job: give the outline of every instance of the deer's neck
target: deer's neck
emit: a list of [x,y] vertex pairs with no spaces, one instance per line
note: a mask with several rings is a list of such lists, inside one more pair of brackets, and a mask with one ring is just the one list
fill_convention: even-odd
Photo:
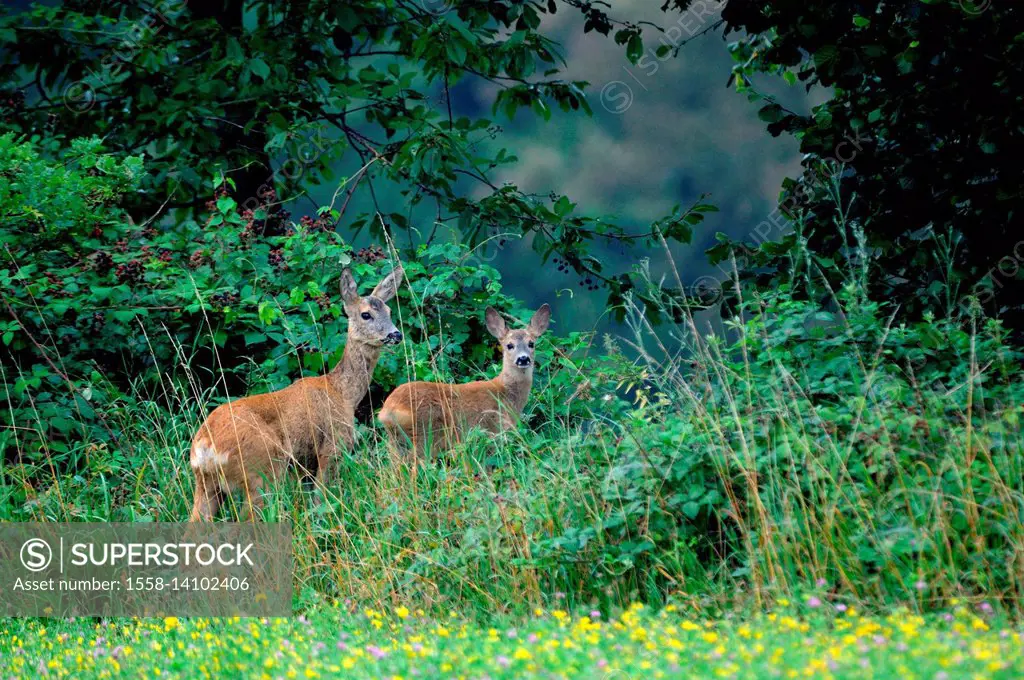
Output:
[[505,366],[496,380],[500,384],[504,400],[509,408],[520,414],[524,408],[529,396],[532,387],[533,377],[533,368],[522,369],[512,366]]
[[328,378],[334,388],[343,395],[344,399],[354,407],[361,401],[367,392],[373,373],[381,352],[381,348],[368,345],[350,340],[346,345],[342,358],[329,374]]

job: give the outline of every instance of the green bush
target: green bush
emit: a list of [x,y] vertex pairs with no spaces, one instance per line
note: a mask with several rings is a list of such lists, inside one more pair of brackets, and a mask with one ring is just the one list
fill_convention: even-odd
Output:
[[[69,464],[72,448],[81,444],[118,447],[125,432],[121,412],[152,401],[174,410],[196,401],[203,404],[284,386],[305,374],[319,374],[334,364],[343,352],[345,321],[337,291],[341,270],[349,265],[366,290],[392,267],[380,246],[354,250],[334,231],[332,215],[307,216],[294,223],[269,192],[258,207],[242,209],[228,194],[228,184],[219,182],[204,223],[137,223],[118,204],[139,187],[141,158],[114,159],[97,140],[78,140],[67,149],[0,135],[0,238],[6,266],[0,269],[4,303],[0,331],[4,346],[2,373],[5,429],[0,430],[0,450],[36,460],[41,453],[58,466]],[[474,377],[491,364],[497,350],[481,322],[487,304],[524,317],[529,310],[502,292],[499,273],[458,244],[439,243],[418,248],[415,259],[404,263],[408,281],[393,306],[408,339],[402,350],[384,355],[373,392],[378,401],[396,384],[412,378]],[[540,359],[552,359],[555,347],[574,347],[584,340],[578,336],[544,345]]]
[[[984,593],[1016,602],[1024,577],[1024,486],[1021,459],[1022,352],[1008,344],[1005,329],[996,321],[961,322],[931,318],[894,327],[890,310],[848,286],[827,306],[797,298],[787,289],[748,297],[740,318],[728,325],[731,341],[689,334],[691,353],[684,362],[666,355],[658,362],[656,345],[645,352],[653,381],[644,420],[660,427],[613,467],[623,508],[631,509],[621,524],[647,528],[652,553],[666,555],[680,539],[696,542],[703,560],[713,555],[717,570],[763,591],[790,590],[821,580],[872,601],[940,600],[961,593]],[[640,330],[634,344],[647,348],[652,337]]]

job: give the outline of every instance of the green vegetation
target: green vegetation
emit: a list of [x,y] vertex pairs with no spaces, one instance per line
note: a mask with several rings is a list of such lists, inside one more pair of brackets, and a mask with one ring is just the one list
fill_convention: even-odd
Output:
[[342,677],[397,680],[415,677],[566,678],[698,677],[867,678],[1014,678],[1024,672],[1022,633],[1010,630],[988,610],[973,613],[962,606],[946,617],[920,617],[903,611],[884,617],[863,616],[844,605],[826,604],[812,595],[796,616],[791,608],[749,619],[715,618],[691,612],[687,617],[670,605],[658,615],[637,605],[608,621],[598,610],[572,617],[565,610],[537,611],[526,621],[496,623],[488,629],[467,621],[454,611],[442,619],[430,619],[401,606],[385,611],[369,609],[355,612],[340,604],[318,606],[299,619],[227,620],[161,620],[100,623],[20,623],[0,629],[0,672],[82,678],[132,677],[139,678],[313,678]]
[[[1006,237],[1020,201],[1018,165],[1004,157],[1019,133],[996,107],[974,126],[991,79],[943,66],[985,41],[976,61],[1001,72],[1019,49],[1019,7],[975,13],[976,4],[926,0],[907,13],[830,3],[827,9],[763,14],[761,3],[728,2],[722,20],[748,33],[730,48],[738,63],[730,82],[756,102],[772,133],[792,132],[810,155],[802,184],[787,184],[786,234],[751,249],[720,235],[710,255],[728,275],[695,291],[672,255],[716,209],[702,199],[636,231],[587,212],[567,195],[527,193],[497,177],[516,155],[483,142],[496,134],[492,120],[453,111],[452,91],[473,77],[491,85],[493,110],[512,120],[524,108],[547,120],[553,108],[587,111],[586,83],[562,80],[563,60],[540,28],[559,3],[281,2],[218,0],[206,6],[101,1],[15,11],[0,20],[0,367],[0,521],[180,521],[193,496],[187,445],[212,406],[245,394],[275,389],[334,365],[343,352],[345,321],[337,292],[344,266],[367,284],[400,261],[407,277],[392,307],[405,342],[384,354],[357,418],[357,444],[339,456],[338,484],[322,489],[296,476],[269,486],[262,520],[290,522],[294,530],[294,620],[0,621],[0,674],[69,676],[464,677],[752,677],[1017,677],[1024,669],[1019,623],[1024,615],[1024,352],[1017,337],[1017,269],[985,284],[983,264],[1014,249]],[[607,315],[622,323],[613,335],[580,332],[558,312],[576,299],[534,277],[555,307],[552,330],[539,341],[537,379],[518,428],[492,436],[477,432],[437,459],[417,463],[390,455],[372,415],[390,389],[413,378],[462,381],[494,375],[496,350],[482,323],[487,305],[524,319],[529,306],[510,293],[490,259],[507,238],[524,238],[541,260],[579,277],[579,289],[608,291]],[[767,73],[835,88],[834,97],[803,118],[753,89],[753,78]],[[649,24],[608,17],[599,5],[571,2],[589,30],[610,36],[641,66]],[[846,168],[818,162],[850,131],[869,138]],[[320,183],[332,187],[333,200],[293,219],[297,196]],[[965,107],[941,118],[927,108],[952,90]],[[121,37],[156,11],[163,14],[125,53]],[[635,246],[659,261],[604,258],[608,248]],[[996,78],[999,102],[1016,104],[1019,85]],[[982,249],[970,229],[981,222],[1001,237]],[[947,33],[934,28],[958,10],[971,16]],[[222,514],[246,516],[234,497]]]
[[[656,608],[678,598],[723,614],[699,620],[734,637],[730,611],[763,611],[791,598],[877,611],[899,608],[930,617],[964,600],[1018,616],[1024,565],[1021,513],[1021,358],[999,322],[977,316],[897,322],[891,306],[870,301],[864,290],[865,269],[844,272],[849,282],[820,304],[788,285],[772,291],[749,290],[721,335],[702,332],[689,307],[639,265],[634,275],[644,288],[624,301],[628,333],[618,338],[556,333],[539,347],[542,369],[519,429],[494,439],[480,434],[416,472],[389,456],[373,424],[359,426],[360,443],[339,462],[342,484],[318,494],[296,478],[271,488],[263,519],[291,522],[295,530],[296,611],[384,649],[386,640],[322,604],[337,601],[376,610],[422,610],[425,627],[455,611],[469,621],[520,620],[536,608],[617,613],[638,600]],[[46,358],[43,366],[4,374],[14,420],[0,482],[0,518],[9,521],[165,521],[185,518],[192,484],[185,452],[189,439],[224,387],[200,391],[201,349],[241,360],[213,374],[227,379],[234,370],[262,371],[267,385],[286,383],[300,367],[317,372],[323,364],[304,364],[298,346],[316,337],[337,353],[339,315],[312,302],[334,284],[341,264],[358,256],[337,237],[291,223],[283,234],[233,242],[199,231],[188,237],[211,257],[185,270],[162,260],[144,240],[169,244],[175,232],[140,236],[136,252],[111,254],[113,275],[147,254],[134,279],[104,287],[102,271],[77,265],[60,238],[96,238],[124,223],[106,213],[138,174],[138,163],[116,163],[93,142],[78,142],[58,164],[41,161],[34,147],[1,137],[13,174],[35,179],[11,183],[3,204],[35,215],[62,205],[63,228],[28,238],[14,230],[4,236],[27,266],[6,273],[20,297],[4,298],[19,312],[3,330],[11,355]],[[489,356],[434,345],[429,339],[458,323],[472,333],[482,304],[521,308],[501,292],[500,277],[458,245],[428,248],[406,266],[410,281],[399,302],[408,343],[385,358],[377,374],[384,380],[486,373]],[[123,349],[139,338],[129,321],[151,337],[134,357],[138,370],[119,385],[93,366],[113,339]],[[81,330],[69,296],[119,296],[106,334]],[[800,616],[793,626],[819,626],[823,638],[803,656],[754,657],[743,662],[799,669],[824,662],[837,631]],[[955,657],[990,673],[1003,672],[1011,662],[993,636],[982,637],[979,655]],[[240,334],[268,354],[256,366],[217,345]],[[232,230],[251,231],[252,225],[223,194],[214,210]],[[309,249],[298,265],[270,276],[273,248]],[[709,643],[692,651],[715,673],[738,662]],[[942,623],[923,627],[924,657],[951,644]],[[233,279],[268,282],[248,288],[238,303],[214,303]],[[673,662],[637,645],[637,663],[671,672]],[[572,654],[544,660],[557,672],[593,659]],[[249,624],[184,622],[237,636]],[[879,674],[910,662],[880,653]],[[314,628],[302,639],[311,646],[332,643]],[[162,650],[182,633],[150,634]],[[58,428],[70,405],[94,417],[66,416],[70,429]],[[290,640],[298,623],[274,623]],[[795,645],[796,633],[788,631],[774,646]],[[21,622],[9,633],[28,640],[31,636]],[[98,634],[67,623],[67,635]],[[268,256],[253,274],[254,251]],[[114,659],[130,675],[134,660]],[[326,669],[345,660],[325,655]],[[43,266],[57,275],[38,279]]]
[[[1017,610],[1022,582],[1020,419],[1021,357],[997,322],[977,318],[896,323],[890,307],[868,300],[854,271],[826,305],[806,301],[787,286],[771,293],[752,291],[724,338],[700,334],[688,309],[652,281],[642,293],[661,318],[680,321],[651,327],[647,307],[628,296],[624,314],[632,334],[615,340],[570,333],[541,343],[541,376],[520,429],[493,443],[478,437],[415,476],[385,455],[376,427],[363,426],[361,443],[341,461],[342,484],[314,509],[298,480],[273,490],[266,518],[291,520],[299,533],[296,579],[303,592],[376,603],[397,599],[429,609],[454,607],[486,614],[551,605],[552,593],[563,592],[568,606],[619,606],[639,598],[652,604],[697,585],[717,594],[742,589],[762,603],[825,578],[857,601],[879,605],[894,601],[926,610],[967,594],[986,597]],[[320,371],[325,354],[298,349],[306,342],[337,355],[340,314],[336,303],[318,304],[353,254],[338,238],[293,224],[294,234],[230,242],[209,232],[189,235],[206,259],[187,270],[165,261],[145,240],[171,245],[176,232],[141,237],[136,252],[109,255],[119,285],[101,285],[107,273],[68,259],[61,238],[100,238],[113,220],[67,188],[112,201],[138,172],[136,163],[117,164],[83,141],[57,167],[39,162],[30,148],[1,137],[15,173],[40,180],[13,184],[4,201],[29,213],[66,202],[67,225],[48,239],[8,232],[8,248],[30,264],[6,275],[17,296],[5,298],[18,313],[4,330],[8,351],[47,362],[5,374],[15,427],[6,430],[8,454],[0,487],[0,517],[19,520],[169,520],[185,518],[191,480],[184,451],[211,403],[223,399],[223,384],[200,391],[204,345],[223,368],[215,376],[262,368],[268,386],[287,384],[302,369]],[[408,343],[383,361],[377,375],[386,387],[408,378],[486,373],[489,356],[463,348],[486,304],[517,308],[501,291],[498,274],[454,246],[428,248],[406,267],[410,282],[398,303]],[[100,363],[107,347],[137,348],[117,358],[134,367],[121,385],[103,378],[118,372]],[[242,233],[252,228],[222,195],[216,214]],[[276,247],[299,254],[294,267],[257,264]],[[109,308],[110,328],[82,328],[97,316],[84,305]],[[232,281],[243,281],[237,301],[219,304]],[[137,277],[119,276],[138,261]]]
[[[318,374],[341,357],[345,324],[338,288],[342,268],[352,267],[360,281],[374,280],[387,264],[381,248],[352,249],[322,217],[291,222],[269,196],[255,209],[241,209],[221,183],[204,224],[188,220],[170,228],[134,223],[119,205],[143,182],[144,166],[138,157],[118,161],[95,140],[76,140],[69,149],[16,141],[10,134],[0,136],[0,164],[8,181],[0,185],[0,214],[9,226],[0,236],[6,267],[0,269],[4,312],[0,325],[6,360],[0,365],[7,403],[3,421],[20,427],[0,429],[0,449],[17,460],[42,454],[62,471],[78,471],[66,458],[77,444],[112,445],[124,434],[112,416],[154,401],[169,409],[246,392],[281,388],[304,374]],[[402,355],[388,355],[377,369],[376,404],[399,382],[455,373],[467,375],[486,368],[494,352],[480,315],[487,305],[519,313],[524,307],[501,291],[499,273],[462,244],[441,242],[420,246],[406,266],[410,281],[394,305],[410,342]],[[582,341],[568,333],[556,346],[568,356]]]
[[[398,599],[417,606],[515,612],[551,604],[552,593],[562,592],[568,606],[618,606],[637,598],[658,603],[672,592],[706,588],[712,593],[743,591],[763,602],[826,578],[855,601],[880,606],[894,601],[925,610],[965,595],[984,596],[1016,610],[1021,588],[1020,456],[1021,354],[1005,344],[998,323],[963,328],[936,320],[894,327],[885,312],[847,288],[827,311],[782,292],[752,298],[733,342],[688,335],[690,319],[676,328],[693,342],[686,358],[664,351],[635,308],[636,337],[622,339],[643,357],[632,362],[612,343],[586,362],[548,361],[519,430],[495,441],[479,436],[411,478],[410,469],[389,459],[375,429],[361,428],[362,442],[340,462],[342,483],[315,509],[298,481],[275,488],[266,509],[267,519],[290,519],[299,533],[296,579],[304,591],[377,603]],[[2,493],[4,517],[21,520],[162,520],[185,518],[191,480],[184,451],[207,408],[184,395],[171,411],[141,397],[107,411],[120,438],[108,444],[82,443],[59,455],[47,449],[19,452],[18,462],[5,464]],[[635,402],[621,401],[615,387],[633,387]]]
[[[768,286],[801,276],[792,256],[807,248],[819,262],[857,261],[859,254],[832,224],[836,212],[864,228],[865,242],[883,274],[866,282],[874,300],[901,300],[904,315],[952,314],[973,295],[1017,333],[1024,327],[1024,300],[1019,254],[1013,250],[1018,234],[1013,215],[1020,210],[1024,177],[1015,161],[1024,131],[1012,123],[1022,94],[1012,75],[1024,56],[1024,13],[1019,5],[981,0],[922,0],[918,2],[722,2],[722,21],[738,38],[729,48],[734,60],[733,83],[759,107],[758,114],[772,135],[790,134],[800,141],[803,173],[786,181],[779,209],[798,224],[784,239],[773,224],[748,255],[747,272]],[[766,76],[811,91],[827,87],[827,100],[805,112],[792,110],[763,90]],[[669,0],[669,14],[695,12],[700,0]],[[827,177],[841,172],[842,201],[835,203]],[[728,259],[728,249],[717,249],[718,261]]]
[[[498,176],[518,160],[513,150],[489,143],[504,122],[531,113],[541,118],[591,113],[584,82],[564,78],[564,56],[540,25],[559,10],[555,2],[456,3],[443,0],[384,2],[377,0],[213,0],[209,2],[100,0],[81,7],[69,2],[0,13],[0,130],[63,141],[99,136],[121,155],[147,155],[145,190],[131,196],[127,208],[144,221],[167,215],[176,224],[207,223],[210,177],[224,175],[230,180],[230,195],[242,211],[256,212],[267,204],[305,205],[311,187],[331,186],[331,202],[312,206],[321,228],[369,238],[412,259],[418,247],[456,239],[494,254],[502,238],[523,239],[544,263],[555,256],[590,286],[603,285],[614,300],[631,287],[628,267],[594,257],[594,248],[612,243],[626,248],[643,243],[645,234],[601,216],[590,215],[555,187],[541,194],[529,193]],[[471,116],[453,109],[453,92],[469,83],[496,86],[489,107],[474,107]],[[676,210],[664,230],[668,237],[688,243],[693,224]],[[592,14],[588,8],[567,6],[561,12]],[[283,224],[269,216],[266,230]],[[173,249],[176,259],[189,254]]]

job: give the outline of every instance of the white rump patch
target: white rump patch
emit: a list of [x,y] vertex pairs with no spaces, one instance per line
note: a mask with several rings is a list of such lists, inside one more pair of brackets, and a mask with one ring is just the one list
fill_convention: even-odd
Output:
[[228,456],[217,451],[212,443],[198,442],[191,448],[190,459],[191,466],[196,470],[200,470],[208,472],[216,472],[228,462]]

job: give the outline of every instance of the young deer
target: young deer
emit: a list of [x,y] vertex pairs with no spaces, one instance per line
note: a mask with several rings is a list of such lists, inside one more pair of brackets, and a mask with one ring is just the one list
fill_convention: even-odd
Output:
[[294,462],[308,469],[315,460],[318,467],[317,476],[321,483],[328,481],[332,459],[336,454],[338,437],[350,450],[353,445],[354,410],[366,393],[383,346],[399,344],[403,336],[393,323],[386,302],[396,294],[404,273],[397,266],[367,297],[360,297],[351,270],[345,269],[341,277],[341,295],[348,320],[348,337],[342,359],[328,375],[300,379],[280,391],[245,397],[219,406],[211,412],[194,437],[190,448],[190,461],[195,477],[195,496],[189,521],[212,520],[227,493],[240,488],[245,492],[252,517],[264,502],[259,492],[266,479],[277,479],[288,465]]
[[423,453],[428,439],[433,438],[432,453],[447,449],[469,428],[477,426],[494,433],[514,427],[524,407],[532,387],[535,341],[547,329],[550,319],[550,306],[545,304],[538,309],[525,329],[509,330],[497,311],[488,306],[485,316],[488,331],[501,342],[503,353],[503,364],[501,374],[495,379],[456,385],[444,383],[414,382],[404,384],[395,389],[386,400],[378,416],[387,431],[391,447],[394,451],[402,438],[410,437],[417,460]]

